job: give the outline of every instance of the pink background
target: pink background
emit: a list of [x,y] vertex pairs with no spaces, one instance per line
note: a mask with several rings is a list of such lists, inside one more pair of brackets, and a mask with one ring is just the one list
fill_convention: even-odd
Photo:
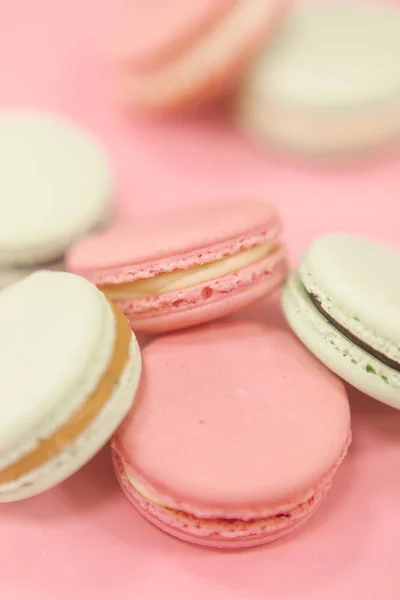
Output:
[[[335,486],[322,508],[303,531],[273,545],[245,552],[221,553],[185,545],[159,532],[138,516],[119,492],[111,470],[108,448],[83,470],[56,489],[27,502],[0,506],[0,590],[4,600],[62,600],[77,597],[130,599],[285,600],[392,599],[399,598],[400,488],[400,414],[350,390],[355,438],[349,457],[336,478]],[[118,4],[113,0],[2,0],[0,7],[0,105],[26,105],[63,110],[97,132],[111,150],[118,174],[118,195],[121,211],[133,216],[153,212],[164,207],[229,196],[267,196],[279,206],[286,221],[286,236],[293,261],[314,236],[334,229],[369,234],[399,245],[400,158],[395,152],[367,164],[345,169],[319,169],[275,157],[241,139],[214,115],[172,123],[147,123],[123,114],[113,102],[104,51],[106,35]],[[265,318],[282,321],[276,298],[268,303],[271,311]],[[253,316],[266,315],[265,304],[252,309]]]

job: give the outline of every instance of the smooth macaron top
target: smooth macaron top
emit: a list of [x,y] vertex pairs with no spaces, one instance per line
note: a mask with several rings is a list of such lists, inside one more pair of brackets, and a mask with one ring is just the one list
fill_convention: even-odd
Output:
[[399,315],[400,297],[400,252],[376,241],[361,237],[346,235],[328,235],[315,240],[304,255],[300,268],[300,277],[308,292],[314,292],[329,313],[332,309],[339,309],[347,325],[364,326],[376,335],[391,341],[398,345],[400,338],[400,319]]
[[259,95],[287,106],[291,104],[306,108],[350,108],[365,104],[393,100],[394,106],[400,92],[400,14],[395,8],[355,1],[350,3],[341,2],[315,3],[297,6],[289,17],[274,45],[256,64],[250,76],[249,83]]
[[[56,429],[93,390],[106,367],[112,353],[115,335],[113,314],[103,295],[92,285],[82,278],[72,274],[40,271],[1,291],[0,296],[0,349],[1,355],[0,376],[0,466],[14,448],[17,456],[19,445],[24,446],[24,451],[31,451],[29,438],[34,445],[36,435],[47,435],[52,428]],[[45,433],[40,430],[42,426],[48,429]]]
[[[266,203],[248,200],[225,203],[216,203],[177,210],[140,222],[118,226],[103,233],[87,237],[73,247],[66,258],[69,270],[87,275],[93,272],[131,264],[139,265],[164,258],[173,258],[195,250],[204,249],[223,243],[235,242],[231,251],[238,251],[237,242],[249,235],[267,233],[270,228],[278,229],[280,225],[274,208]],[[225,253],[230,254],[229,248],[225,248]]]
[[177,0],[170,0],[166,2],[162,0],[150,0],[143,2],[136,0],[127,0],[125,8],[121,16],[117,45],[119,58],[129,60],[130,64],[139,67],[145,67],[154,63],[166,61],[170,55],[196,40],[197,36],[201,35],[233,6],[238,3],[238,0]]
[[198,516],[243,518],[277,513],[276,508],[292,506],[308,500],[325,478],[329,476],[343,457],[349,436],[350,412],[343,384],[313,357],[287,332],[251,322],[216,324],[182,334],[161,337],[149,344],[143,351],[144,373],[136,406],[117,433],[113,445],[128,466],[128,474],[154,498],[173,508],[180,508]]
[[112,191],[111,167],[106,153],[96,139],[73,121],[57,115],[27,110],[11,110],[0,112],[0,263],[20,264],[51,260],[60,257],[69,246],[81,235],[92,229],[104,219],[108,209]]

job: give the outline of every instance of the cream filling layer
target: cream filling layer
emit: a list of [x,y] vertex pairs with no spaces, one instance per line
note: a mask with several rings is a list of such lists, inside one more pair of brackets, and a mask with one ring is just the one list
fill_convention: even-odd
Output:
[[379,335],[369,328],[370,327],[349,311],[344,309],[334,297],[333,301],[330,293],[329,296],[317,283],[309,271],[306,264],[299,267],[299,279],[308,294],[313,294],[320,302],[323,309],[336,321],[351,333],[375,350],[383,354],[393,360],[400,363],[400,347],[394,342]]
[[166,502],[163,503],[160,499],[156,498],[155,495],[150,492],[145,485],[141,483],[130,473],[128,469],[125,469],[125,475],[130,483],[137,492],[147,500],[153,504],[160,506],[164,508],[173,508],[172,506],[168,506]]
[[170,273],[164,273],[148,279],[137,280],[130,283],[113,285],[99,286],[109,299],[113,300],[138,299],[155,296],[185,289],[232,274],[239,270],[247,267],[262,260],[274,251],[275,246],[268,244],[264,244],[244,250],[216,261],[183,270],[177,270]]

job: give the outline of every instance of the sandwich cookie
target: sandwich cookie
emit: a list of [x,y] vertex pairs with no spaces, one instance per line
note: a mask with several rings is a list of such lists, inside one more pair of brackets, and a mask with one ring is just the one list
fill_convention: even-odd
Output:
[[145,518],[164,531],[185,541],[220,548],[242,548],[271,542],[294,531],[312,515],[330,488],[336,471],[346,455],[351,438],[349,405],[343,384],[297,342],[289,333],[257,323],[233,322],[215,324],[193,330],[160,337],[151,342],[143,351],[144,374],[138,393],[138,402],[117,432],[113,440],[114,465],[121,487],[131,503]]
[[372,150],[399,138],[400,130],[400,13],[396,8],[373,3],[352,1],[348,2],[309,3],[296,6],[275,42],[256,62],[246,78],[239,98],[237,119],[240,125],[255,138],[290,150],[324,156],[344,156]]
[[149,111],[171,111],[206,104],[212,100],[231,91],[261,46],[265,45],[283,18],[286,11],[286,0],[175,0],[150,0],[143,2],[128,0],[120,20],[114,54],[119,81],[119,94],[126,105],[134,105]]
[[283,292],[283,307],[288,321],[294,331],[309,349],[334,372],[363,392],[396,408],[400,408],[400,323],[399,312],[400,290],[400,253],[394,249],[365,238],[345,235],[328,235],[320,238],[313,242],[303,257],[299,269],[291,275]]
[[141,372],[141,360],[138,345],[126,319],[96,288],[84,279],[71,274],[46,271],[39,271],[0,292],[0,345],[2,358],[0,368],[0,502],[8,502],[30,497],[50,488],[76,471],[94,455],[109,439],[132,405]]
[[26,110],[0,111],[0,285],[6,285],[25,276],[36,269],[63,268],[63,254],[81,235],[101,225],[109,213],[112,194],[112,176],[108,156],[96,139],[78,125],[66,118],[52,114]]
[[155,219],[111,230],[106,233],[84,239],[71,250],[67,257],[68,269],[85,277],[98,286],[126,314],[134,331],[159,332],[191,326],[218,318],[233,312],[272,292],[282,283],[287,270],[285,253],[280,238],[281,223],[275,211],[269,204],[249,200],[227,203],[216,203],[170,212]]

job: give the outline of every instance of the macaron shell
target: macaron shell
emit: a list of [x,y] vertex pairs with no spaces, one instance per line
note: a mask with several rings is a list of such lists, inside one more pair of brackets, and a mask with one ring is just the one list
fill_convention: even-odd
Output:
[[322,237],[313,242],[303,257],[300,275],[308,289],[313,284],[323,297],[330,298],[332,305],[340,308],[350,318],[358,318],[361,324],[375,334],[396,344],[400,344],[400,322],[399,318],[400,286],[400,253],[397,249],[386,246],[377,241],[362,237],[336,234]]
[[144,2],[137,0],[127,0],[119,20],[118,34],[114,46],[119,49],[115,54],[116,58],[131,63],[137,68],[144,68],[167,60],[176,53],[182,50],[203,34],[234,6],[239,0],[173,0],[166,2],[159,0],[151,0]]
[[321,109],[339,110],[372,106],[398,98],[400,87],[400,72],[397,58],[400,54],[400,13],[396,8],[372,3],[355,1],[347,3],[327,1],[298,4],[291,13],[274,45],[261,57],[248,77],[266,102],[270,99],[287,106],[297,106],[306,110]]
[[46,266],[36,266],[32,265],[28,267],[14,267],[16,268],[8,267],[0,267],[0,290],[12,284],[17,282],[38,270],[47,269],[45,270],[65,271],[65,264],[63,260],[47,263]]
[[11,502],[28,498],[50,489],[76,472],[84,465],[106,444],[131,408],[139,382],[141,371],[141,364],[140,351],[136,338],[132,335],[130,346],[130,356],[120,379],[114,389],[109,399],[102,410],[90,425],[78,438],[56,457],[25,477],[7,484],[0,485],[0,503]]
[[[284,331],[271,329],[259,323],[220,323],[182,334],[164,336],[154,341],[145,348],[143,355],[145,369],[136,410],[130,413],[115,437],[114,447],[135,473],[181,509],[201,517],[217,516],[251,518],[276,514],[310,499],[318,486],[335,467],[347,446],[350,426],[350,410],[343,385],[294,339]],[[236,339],[241,339],[241,352],[237,353]]]
[[272,36],[283,17],[287,4],[281,0],[241,0],[217,26],[194,47],[162,68],[146,73],[136,73],[134,69],[121,71],[118,82],[118,97],[126,106],[135,105],[148,111],[163,112],[171,112],[181,109],[199,108],[220,97],[227,96],[235,87],[249,63],[262,45]]
[[359,390],[370,396],[400,410],[400,374],[382,363],[366,352],[340,333],[316,308],[308,296],[297,275],[293,274],[289,279],[282,294],[282,305],[287,320],[294,332],[313,354],[332,371]]
[[119,225],[102,234],[88,237],[75,245],[67,255],[67,265],[69,270],[83,274],[98,271],[102,271],[116,267],[138,263],[145,263],[167,257],[172,257],[198,249],[206,250],[209,246],[224,242],[234,241],[251,233],[280,227],[280,223],[274,208],[265,202],[247,200],[232,202],[207,204],[189,209],[175,210],[153,219],[134,224]]
[[236,121],[241,128],[257,141],[271,143],[280,151],[309,154],[314,158],[340,160],[370,153],[398,139],[400,135],[399,115],[400,73],[397,57],[400,53],[400,12],[394,7],[380,3],[356,2],[323,2],[297,3],[273,44],[262,53],[244,77],[236,108]]
[[259,98],[253,98],[245,95],[240,98],[237,109],[236,120],[239,127],[261,143],[272,142],[276,148],[283,152],[290,153],[306,152],[314,158],[331,160],[334,155],[335,161],[370,154],[381,149],[382,145],[394,142],[398,139],[400,133],[398,102],[394,100],[391,104],[365,108],[361,110],[349,112],[342,111],[334,115],[325,111],[296,111],[293,107],[285,106],[280,102],[264,102]]
[[8,110],[0,113],[0,162],[2,166],[2,176],[0,180],[0,264],[22,266],[59,259],[77,238],[95,228],[104,218],[111,198],[113,182],[108,155],[94,136],[68,118],[55,114],[31,110]]
[[112,352],[115,326],[113,314],[103,294],[83,278],[68,273],[40,271],[1,291],[0,300],[2,361],[0,367],[0,469],[8,451],[14,444],[34,444],[28,439],[50,418],[57,422],[63,414],[71,414],[95,386],[109,361]]

